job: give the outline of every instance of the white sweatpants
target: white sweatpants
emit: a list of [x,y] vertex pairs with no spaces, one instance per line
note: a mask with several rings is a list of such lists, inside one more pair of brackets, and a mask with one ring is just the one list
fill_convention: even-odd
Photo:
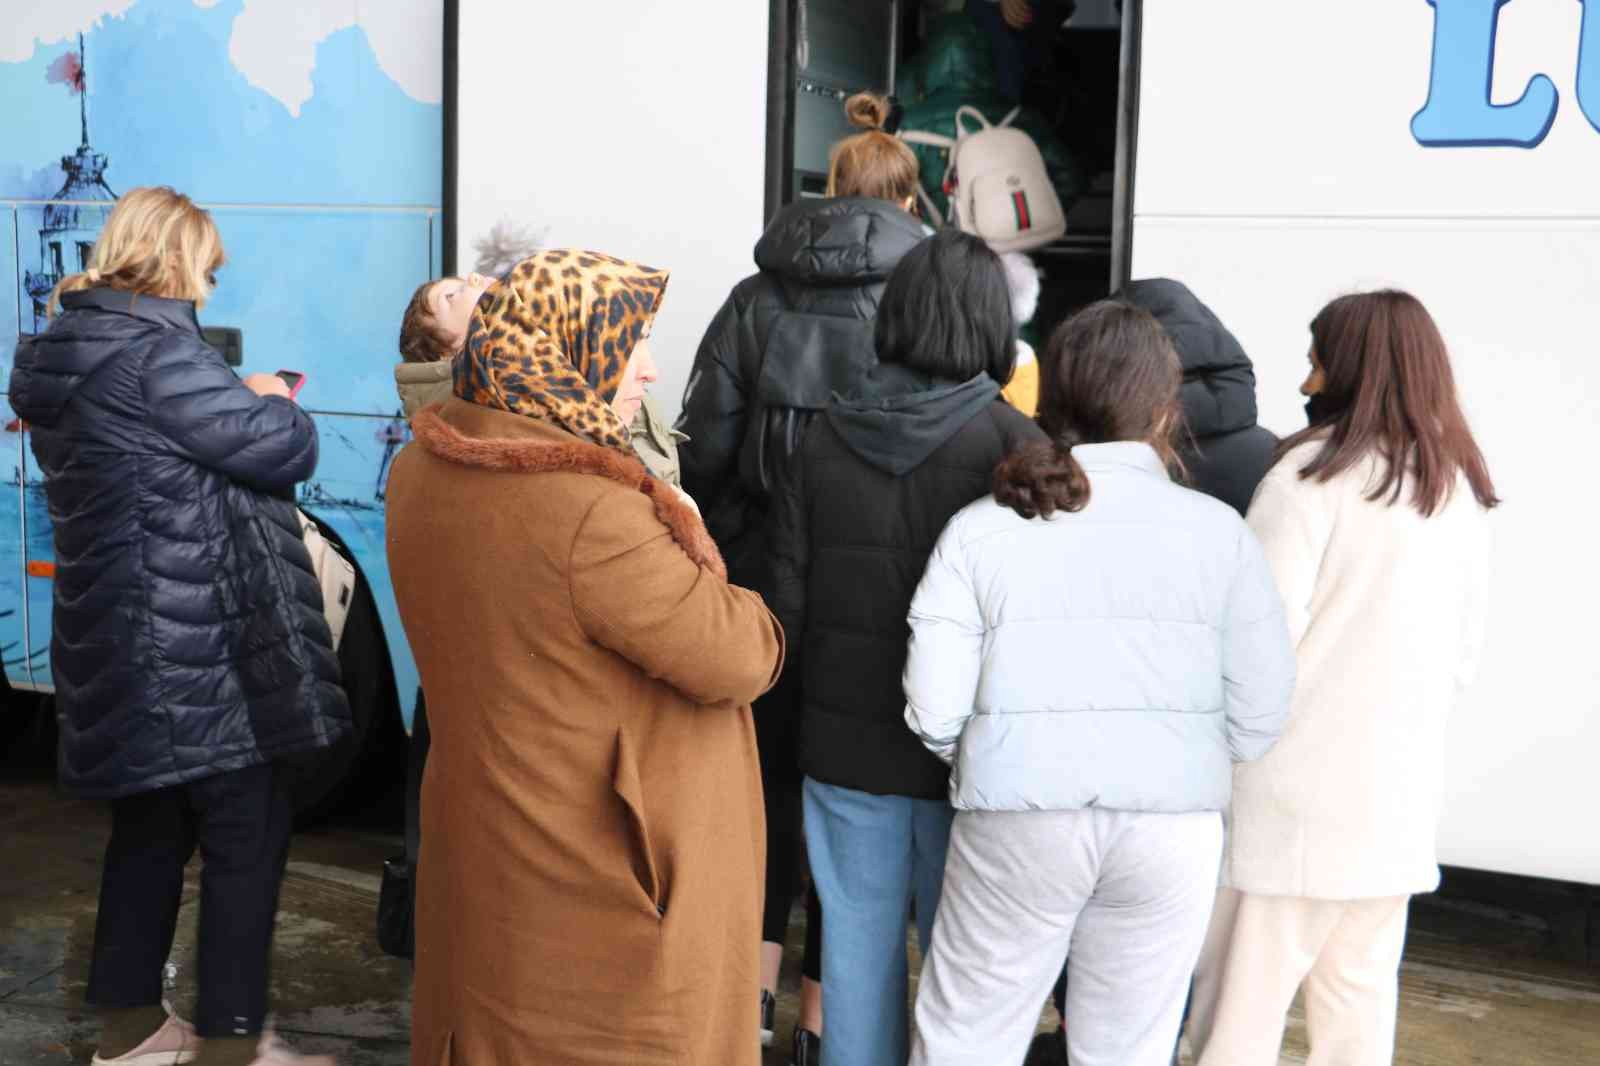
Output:
[[1070,965],[1067,1012],[1068,1051],[1073,1066],[1170,1066],[1189,982],[1206,929],[1221,858],[1222,824],[1217,813],[1163,814],[1084,810],[1056,812],[960,812],[952,832],[941,901],[917,996],[911,1066],[983,1066],[1022,1062],[1064,957]]
[[1222,888],[1197,970],[1188,1033],[1200,1066],[1277,1066],[1287,1013],[1297,991],[1304,984],[1310,1054],[1306,1066],[1389,1066],[1393,1059],[1398,993],[1398,972],[1405,941],[1409,896],[1343,902],[1255,895]]

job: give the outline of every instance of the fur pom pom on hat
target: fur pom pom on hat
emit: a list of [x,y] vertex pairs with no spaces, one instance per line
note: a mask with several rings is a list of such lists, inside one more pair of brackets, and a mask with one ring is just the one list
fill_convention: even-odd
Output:
[[1031,320],[1036,312],[1041,288],[1041,271],[1024,252],[1004,252],[1000,256],[1010,294],[1013,315],[1016,326],[1020,328]]
[[487,277],[499,278],[505,275],[518,263],[542,250],[550,228],[539,228],[503,219],[493,226],[488,234],[474,242],[473,248],[477,256],[474,269]]

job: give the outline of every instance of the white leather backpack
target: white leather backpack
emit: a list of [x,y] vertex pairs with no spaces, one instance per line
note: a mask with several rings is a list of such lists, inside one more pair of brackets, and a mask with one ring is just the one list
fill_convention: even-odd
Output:
[[[960,106],[955,116],[956,138],[910,130],[898,133],[907,142],[945,149],[948,161],[943,186],[949,200],[948,223],[981,238],[997,252],[1028,251],[1051,243],[1066,233],[1065,214],[1037,146],[1029,135],[1010,126],[1019,111],[1014,109],[993,126],[975,106]],[[931,215],[936,215],[931,198],[919,184],[919,192]],[[975,119],[980,128],[972,132],[963,123],[964,118]]]

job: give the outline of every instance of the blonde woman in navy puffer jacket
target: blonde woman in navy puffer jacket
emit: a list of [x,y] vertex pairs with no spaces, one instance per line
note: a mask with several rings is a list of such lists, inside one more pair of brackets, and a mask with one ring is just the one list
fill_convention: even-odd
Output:
[[911,607],[906,720],[931,751],[953,766],[949,793],[956,809],[941,903],[917,1001],[912,1066],[1022,1062],[1043,1001],[1067,957],[1069,1059],[1077,1066],[1168,1066],[1187,989],[1215,895],[1233,764],[1264,756],[1283,729],[1294,679],[1294,658],[1282,606],[1262,550],[1240,516],[1225,504],[1172,483],[1174,431],[1181,421],[1179,360],[1161,326],[1145,311],[1109,300],[1086,309],[1056,331],[1041,362],[1040,426],[1051,439],[1006,461],[996,473],[995,496],[967,507],[946,526]]
[[[317,582],[292,499],[294,485],[313,474],[318,452],[317,428],[274,374],[254,374],[240,381],[202,337],[195,310],[209,297],[224,254],[210,215],[170,188],[136,188],[120,198],[95,246],[89,267],[58,284],[59,311],[45,332],[20,343],[10,381],[12,407],[27,423],[49,503],[56,559],[51,660],[61,727],[61,782],[79,796],[110,801],[111,819],[86,994],[103,1021],[96,1063],[183,1062],[331,1066],[332,1058],[297,1056],[264,1033],[270,939],[291,829],[291,774],[282,762],[328,748],[351,730],[350,716]],[[162,969],[170,953],[188,859],[202,851],[197,1025],[166,1014],[162,1006]]]

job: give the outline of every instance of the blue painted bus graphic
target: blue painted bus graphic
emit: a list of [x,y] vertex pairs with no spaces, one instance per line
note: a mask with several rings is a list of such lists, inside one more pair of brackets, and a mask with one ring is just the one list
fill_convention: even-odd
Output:
[[[399,314],[414,287],[439,271],[440,107],[410,99],[381,70],[362,31],[347,30],[319,45],[315,95],[296,113],[226,66],[233,15],[221,10],[138,0],[124,17],[101,21],[63,50],[40,47],[21,63],[0,63],[0,84],[9,85],[8,116],[19,134],[0,147],[0,256],[10,261],[16,299],[0,300],[0,391],[8,387],[15,342],[46,327],[48,296],[63,276],[83,270],[119,192],[140,185],[171,184],[210,208],[229,256],[201,324],[234,326],[242,331],[244,364],[250,371],[301,370],[308,378],[300,398],[320,429],[318,472],[300,490],[300,504],[344,543],[370,589],[386,654],[373,663],[409,725],[418,689],[417,673],[398,618],[385,554],[383,501],[388,470],[410,433],[399,411],[392,378]],[[54,549],[47,503],[26,430],[0,392],[0,473],[9,470],[9,485],[0,485],[0,659],[12,688],[49,692]],[[126,119],[156,115],[194,123],[197,137],[248,128],[262,157],[238,162],[148,148]],[[182,79],[169,77],[145,44],[153,32],[198,60]],[[271,154],[278,177],[299,182],[288,202],[266,203],[261,161]],[[97,74],[89,60],[105,54],[111,74]]]

